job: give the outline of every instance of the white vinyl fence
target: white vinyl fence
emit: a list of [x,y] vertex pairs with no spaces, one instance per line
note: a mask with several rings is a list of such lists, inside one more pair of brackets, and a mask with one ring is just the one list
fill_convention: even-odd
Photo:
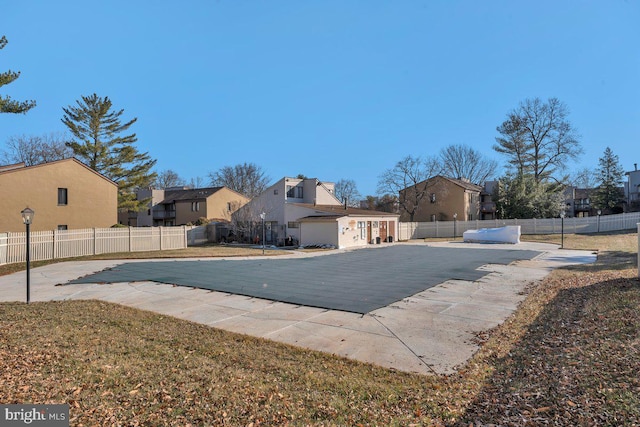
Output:
[[495,228],[511,225],[521,225],[521,234],[550,234],[561,233],[564,228],[564,233],[592,233],[634,229],[640,220],[640,212],[634,212],[614,215],[595,216],[580,218],[565,218],[527,219],[491,220],[461,221],[411,222],[399,222],[399,240],[405,240],[442,237],[443,238],[458,237],[462,236],[463,232],[470,229]]
[[[67,230],[38,231],[30,233],[30,259],[34,261],[73,257],[106,253],[180,249],[186,248],[188,244],[194,244],[200,241],[195,231],[190,237],[189,234],[196,228],[182,227],[98,228]],[[26,232],[17,233],[0,233],[0,265],[26,261]]]

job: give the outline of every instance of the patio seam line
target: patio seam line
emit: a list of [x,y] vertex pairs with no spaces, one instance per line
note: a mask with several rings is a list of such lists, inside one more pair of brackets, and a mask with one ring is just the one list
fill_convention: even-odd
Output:
[[433,368],[430,364],[426,363],[412,348],[407,345],[405,341],[401,338],[385,324],[381,322],[378,316],[371,316],[384,328],[406,348],[409,352],[415,356],[419,363],[425,366],[435,375],[439,375]]

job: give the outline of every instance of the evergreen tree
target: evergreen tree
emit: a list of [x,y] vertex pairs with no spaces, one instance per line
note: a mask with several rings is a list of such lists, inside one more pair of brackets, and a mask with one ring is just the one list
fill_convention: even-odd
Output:
[[496,205],[497,218],[508,219],[521,218],[519,219],[557,217],[560,213],[563,207],[564,202],[560,185],[547,183],[537,183],[533,174],[517,174],[515,175],[508,175],[500,179],[498,183],[496,194],[493,195]]
[[[0,96],[0,113],[25,113],[36,105],[35,101],[14,101],[8,96]],[[20,72],[15,72],[10,70],[0,74],[0,87],[13,82],[20,76]],[[1,36],[0,39],[0,51],[6,46],[8,42],[5,36]]]
[[597,171],[597,181],[599,184],[594,194],[594,203],[596,207],[616,213],[622,211],[621,205],[624,199],[622,187],[623,183],[624,171],[620,163],[618,158],[608,146],[604,152],[603,156],[599,160],[599,167]]
[[119,187],[118,208],[122,211],[138,211],[146,208],[146,201],[136,199],[135,189],[143,187],[147,187],[154,181],[156,174],[150,171],[156,162],[146,153],[139,153],[134,144],[137,140],[136,133],[122,136],[137,119],[122,123],[120,117],[124,110],[113,111],[111,102],[108,97],[102,98],[95,94],[88,96],[83,96],[81,101],[76,101],[78,106],[71,106],[63,108],[64,114],[62,121],[68,128],[75,139],[67,144],[73,151],[75,156],[87,164],[91,168],[117,183]]

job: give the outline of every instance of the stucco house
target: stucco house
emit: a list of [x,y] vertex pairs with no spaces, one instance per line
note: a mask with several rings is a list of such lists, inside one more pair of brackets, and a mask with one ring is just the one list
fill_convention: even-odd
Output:
[[25,230],[20,212],[27,206],[34,210],[35,214],[31,227],[32,231],[111,227],[117,223],[117,184],[74,158],[71,158],[27,167],[24,163],[4,166],[0,166],[0,196],[3,201],[0,219],[0,232],[20,232]]
[[151,189],[141,189],[136,192],[138,200],[149,200],[148,209],[138,212],[130,212],[120,217],[120,223],[131,226],[177,226],[196,222],[201,218],[205,218],[211,221],[230,221],[232,213],[249,201],[247,197],[226,187],[214,187],[191,189],[183,187],[175,187],[161,190]]
[[406,210],[401,210],[400,220],[404,222],[409,221],[420,222],[451,221],[455,218],[459,221],[472,221],[480,219],[480,205],[481,195],[484,191],[483,187],[461,179],[455,179],[438,175],[416,184],[417,189],[412,186],[399,191],[399,199],[405,203],[410,211],[416,206],[412,202],[415,198],[416,191],[421,194],[412,219]]
[[[233,214],[232,222],[242,230],[242,224],[246,225],[245,232],[252,232],[256,236],[240,236],[262,242],[262,234],[267,244],[283,245],[289,242],[297,242],[302,245],[325,244],[341,247],[351,247],[392,240],[398,236],[398,214],[346,207],[334,194],[335,183],[321,181],[315,178],[300,178],[284,177],[278,181]],[[264,232],[260,229],[264,220]]]

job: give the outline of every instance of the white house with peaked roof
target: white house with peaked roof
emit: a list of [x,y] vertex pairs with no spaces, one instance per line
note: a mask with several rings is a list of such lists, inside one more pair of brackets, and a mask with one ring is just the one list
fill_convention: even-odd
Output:
[[[397,237],[399,215],[390,213],[346,207],[334,195],[334,183],[321,181],[315,178],[298,178],[284,177],[278,181],[233,214],[234,222],[261,223],[264,215],[264,239],[266,243],[280,245],[288,241],[297,241],[300,245],[327,244],[339,247],[351,247],[392,240]],[[262,240],[260,233],[251,239]]]

